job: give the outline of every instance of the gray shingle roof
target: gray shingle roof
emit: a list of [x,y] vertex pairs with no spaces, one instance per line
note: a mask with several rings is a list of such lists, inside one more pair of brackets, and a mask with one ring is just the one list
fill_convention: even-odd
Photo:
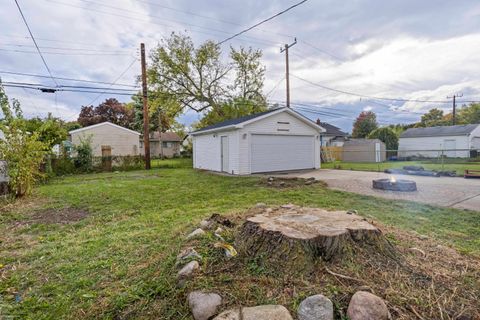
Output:
[[337,127],[325,122],[320,122],[320,126],[326,129],[326,132],[322,134],[327,135],[342,136],[346,136],[348,135],[344,132],[340,130],[341,129]]
[[399,138],[427,137],[444,136],[453,136],[466,135],[470,133],[480,125],[478,124],[471,124],[467,125],[443,126],[420,128],[412,128],[408,129],[401,134]]
[[266,111],[249,115],[238,118],[223,121],[200,129],[192,132],[196,133],[201,132],[213,129],[217,129],[223,127],[234,125],[236,125],[244,122],[267,114],[278,110],[279,108],[275,109],[273,109]]

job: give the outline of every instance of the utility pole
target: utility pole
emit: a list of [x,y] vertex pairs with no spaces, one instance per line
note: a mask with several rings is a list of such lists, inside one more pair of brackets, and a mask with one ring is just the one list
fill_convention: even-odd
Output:
[[453,102],[452,117],[452,122],[454,126],[456,123],[456,98],[459,97],[463,97],[463,94],[461,93],[459,94],[455,94],[452,96],[447,97],[447,99],[453,98]]
[[145,169],[148,170],[151,168],[150,154],[149,135],[149,113],[147,99],[147,84],[146,69],[145,46],[142,42],[140,46],[141,52],[141,61],[142,83],[142,89],[143,111],[143,135],[144,147],[145,165]]
[[290,105],[290,93],[289,74],[289,60],[288,49],[296,44],[297,42],[296,38],[295,38],[293,43],[284,45],[284,48],[281,48],[280,51],[281,53],[285,52],[286,64],[286,105],[289,109]]

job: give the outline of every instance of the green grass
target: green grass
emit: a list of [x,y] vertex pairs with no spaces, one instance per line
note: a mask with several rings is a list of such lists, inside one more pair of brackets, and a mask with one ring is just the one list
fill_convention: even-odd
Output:
[[404,166],[422,166],[428,170],[435,170],[456,171],[456,175],[463,176],[465,170],[469,169],[472,170],[480,170],[480,162],[450,162],[446,161],[444,164],[428,161],[395,161],[379,163],[356,163],[350,162],[334,161],[336,162],[322,163],[322,168],[329,169],[357,170],[360,171],[378,171],[382,172],[386,169],[399,168],[400,170]]
[[[478,213],[445,208],[440,208],[409,202],[385,200],[326,189],[320,185],[304,186],[287,189],[274,189],[260,186],[258,177],[226,177],[191,170],[189,160],[161,160],[157,165],[164,169],[118,173],[88,174],[58,178],[38,188],[34,198],[11,205],[0,214],[0,280],[0,317],[10,315],[22,319],[61,319],[90,318],[113,319],[128,315],[132,318],[171,319],[189,319],[185,301],[185,291],[176,287],[174,263],[176,255],[184,243],[184,235],[193,229],[199,221],[215,212],[226,214],[242,212],[259,202],[275,205],[291,202],[300,205],[322,207],[330,209],[356,209],[361,214],[387,224],[433,237],[466,253],[476,255],[480,254],[480,228]],[[73,207],[88,210],[91,214],[80,222],[65,225],[39,224],[18,224],[38,209]],[[259,296],[264,294],[259,287]]]

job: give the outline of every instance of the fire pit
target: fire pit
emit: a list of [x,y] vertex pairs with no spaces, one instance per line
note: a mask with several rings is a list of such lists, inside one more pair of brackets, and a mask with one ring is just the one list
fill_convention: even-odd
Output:
[[373,183],[373,188],[376,189],[395,191],[409,192],[416,191],[417,191],[417,187],[415,181],[407,180],[400,179],[398,180],[392,177],[393,178],[387,179],[377,179],[372,181]]

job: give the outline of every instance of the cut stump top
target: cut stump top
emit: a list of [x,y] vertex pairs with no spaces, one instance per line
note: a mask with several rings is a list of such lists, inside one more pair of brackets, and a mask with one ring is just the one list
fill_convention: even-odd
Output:
[[354,214],[350,214],[345,211],[328,211],[318,208],[312,208],[294,207],[290,206],[287,208],[280,208],[276,210],[256,215],[247,219],[247,221],[257,224],[260,228],[266,231],[278,232],[291,239],[306,240],[313,239],[319,237],[333,237],[348,233],[355,233],[359,232],[376,233],[380,231],[377,228],[368,222],[362,217]]

